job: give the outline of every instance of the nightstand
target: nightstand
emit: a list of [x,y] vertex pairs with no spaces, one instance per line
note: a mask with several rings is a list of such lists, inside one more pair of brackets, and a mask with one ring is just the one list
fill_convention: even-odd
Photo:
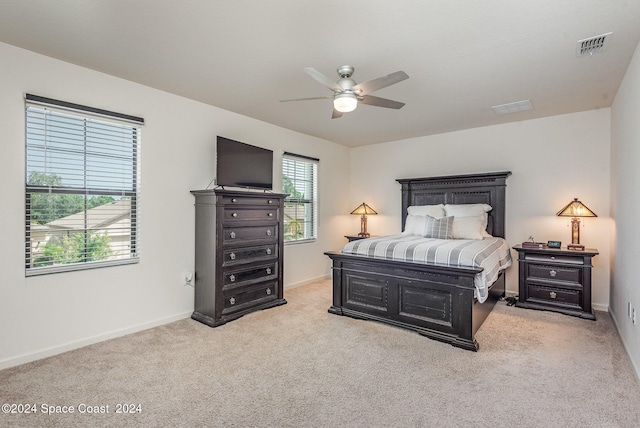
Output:
[[516,306],[531,309],[548,310],[592,320],[596,319],[591,304],[591,296],[592,258],[600,253],[595,249],[587,249],[583,251],[577,251],[564,249],[536,248],[523,248],[520,244],[513,247],[518,252],[519,278],[519,296]]
[[346,237],[348,240],[348,242],[350,242],[362,239],[366,239],[367,238],[356,235],[345,235],[345,239]]

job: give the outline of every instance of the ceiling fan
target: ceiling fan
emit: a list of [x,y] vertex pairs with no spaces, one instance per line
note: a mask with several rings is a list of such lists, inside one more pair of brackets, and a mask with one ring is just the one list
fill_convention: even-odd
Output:
[[354,67],[347,65],[337,67],[337,72],[340,78],[336,83],[313,68],[306,68],[303,70],[316,80],[333,91],[333,96],[279,100],[283,102],[324,99],[333,99],[334,107],[332,119],[340,118],[343,113],[350,112],[356,109],[358,102],[369,105],[395,109],[401,109],[405,104],[400,102],[368,95],[375,91],[402,81],[410,77],[403,71],[398,71],[385,76],[370,80],[361,84],[357,84],[351,77],[354,71]]

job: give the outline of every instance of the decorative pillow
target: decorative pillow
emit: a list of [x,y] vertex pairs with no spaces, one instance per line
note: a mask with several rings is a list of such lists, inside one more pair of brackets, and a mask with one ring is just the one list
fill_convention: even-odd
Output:
[[482,240],[486,235],[490,236],[486,231],[486,220],[484,216],[474,216],[472,217],[454,217],[452,233],[454,239],[467,239]]
[[426,222],[423,236],[427,238],[446,239],[451,239],[453,236],[452,229],[454,224],[455,224],[453,216],[440,218],[436,218],[429,216],[425,216]]
[[423,235],[425,228],[426,220],[426,216],[408,215],[406,219],[405,228],[401,235]]
[[418,215],[423,216],[427,215],[436,218],[441,218],[446,216],[445,207],[442,203],[437,205],[408,206],[407,211],[408,215]]

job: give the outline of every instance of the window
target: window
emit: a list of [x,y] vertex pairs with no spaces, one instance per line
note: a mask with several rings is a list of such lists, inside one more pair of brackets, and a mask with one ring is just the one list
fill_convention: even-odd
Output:
[[302,242],[315,240],[317,236],[317,169],[319,160],[303,156],[285,152],[283,158],[283,171],[282,175],[283,185],[283,192],[289,195],[285,198],[284,220],[284,232],[285,242]]
[[144,119],[28,94],[26,98],[26,224],[25,268],[27,276],[110,265],[137,262],[139,257],[139,214],[140,188],[139,184],[140,128]]

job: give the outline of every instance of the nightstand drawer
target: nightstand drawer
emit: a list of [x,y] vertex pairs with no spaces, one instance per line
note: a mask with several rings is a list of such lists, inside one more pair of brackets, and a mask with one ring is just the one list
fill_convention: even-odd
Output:
[[527,284],[528,298],[526,302],[541,301],[547,304],[556,304],[558,305],[575,307],[577,309],[581,309],[582,291],[577,289],[569,289],[543,286],[536,284]]
[[524,259],[525,260],[531,262],[539,262],[554,263],[567,264],[584,265],[584,256],[580,255],[575,256],[567,255],[545,254],[536,254],[526,253]]
[[543,279],[553,281],[565,281],[580,284],[581,282],[581,268],[573,268],[564,266],[546,265],[540,265],[531,263],[528,267],[528,278]]

